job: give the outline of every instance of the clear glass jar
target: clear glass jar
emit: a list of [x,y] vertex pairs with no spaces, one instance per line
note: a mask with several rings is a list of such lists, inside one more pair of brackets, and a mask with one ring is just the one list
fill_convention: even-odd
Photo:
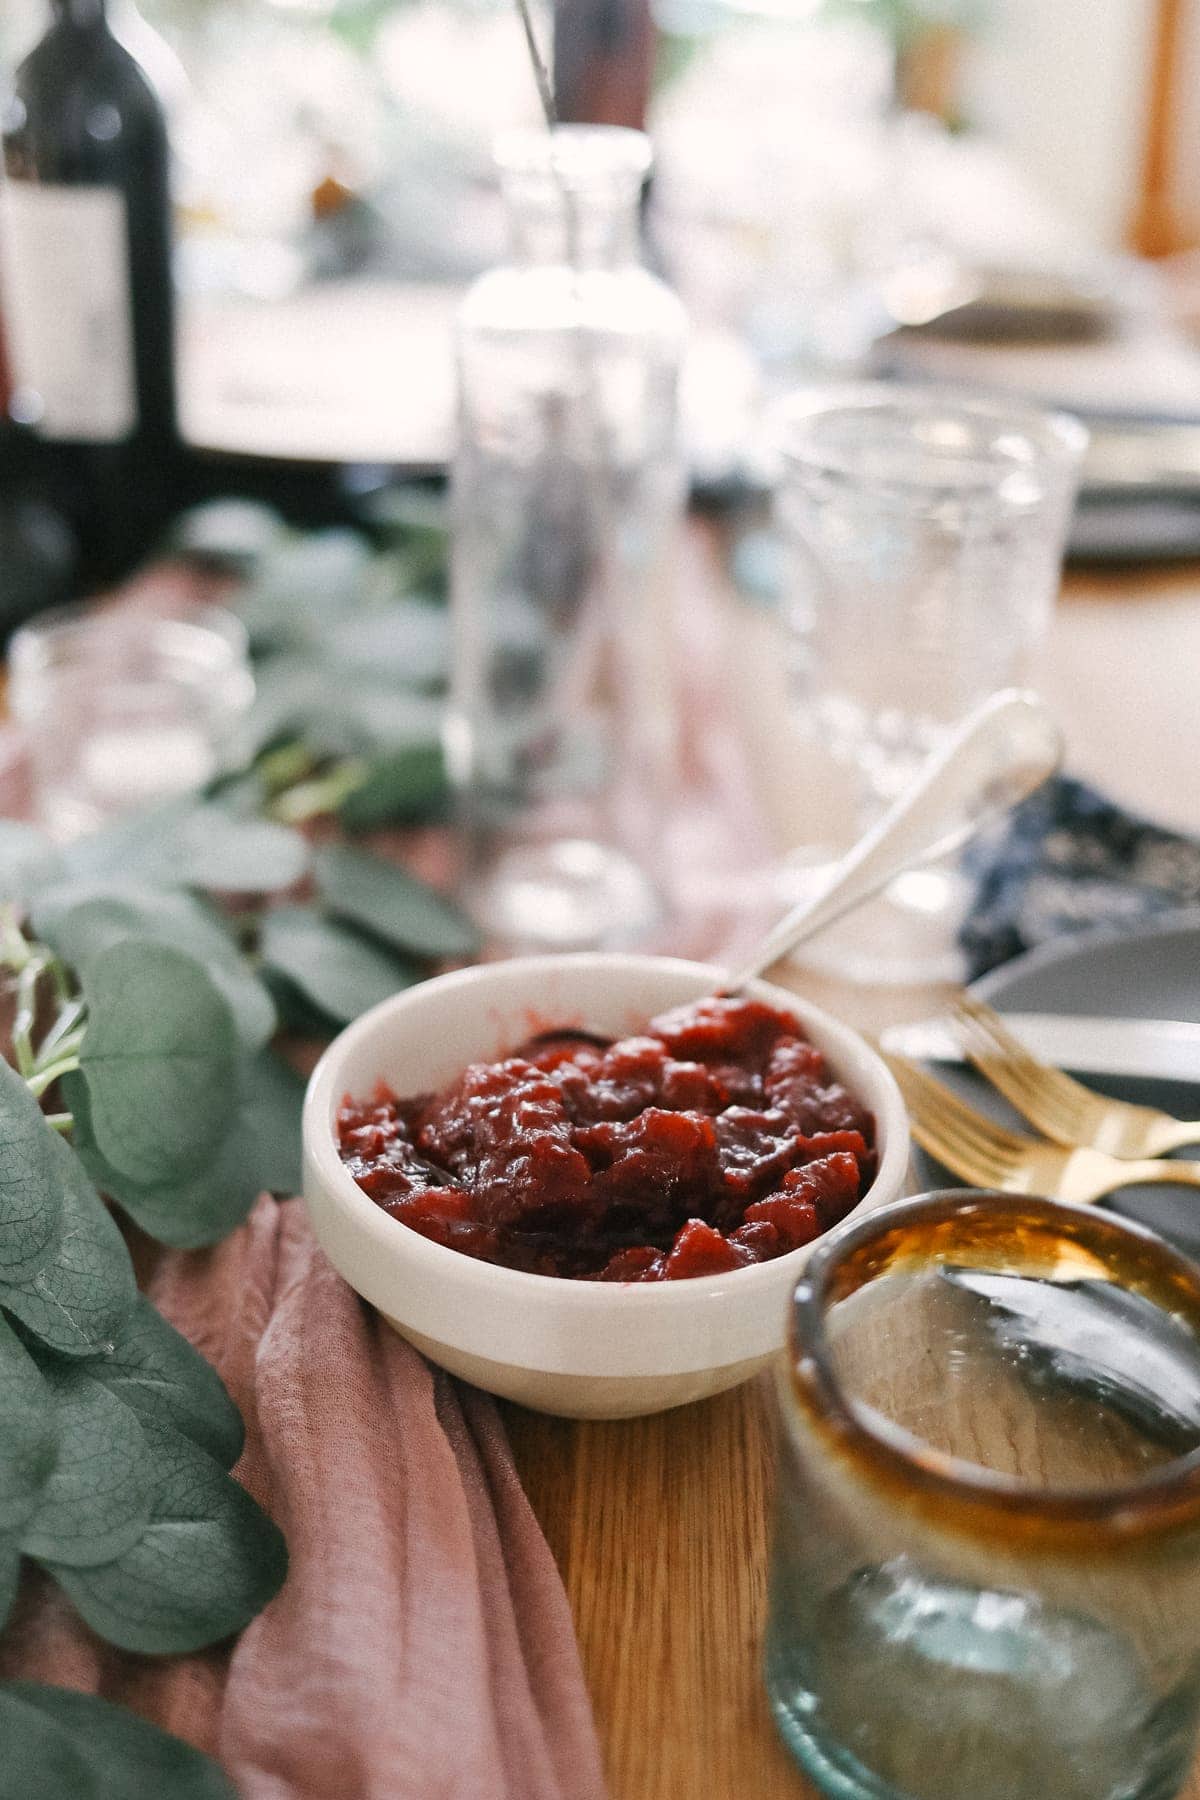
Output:
[[631,942],[652,924],[658,908],[646,849],[653,841],[663,748],[654,602],[684,493],[677,435],[677,389],[685,322],[677,299],[638,260],[639,201],[651,154],[643,134],[613,127],[559,127],[553,132],[520,132],[502,140],[498,155],[512,233],[512,262],[485,275],[469,292],[457,320],[458,440],[452,479],[454,670],[446,741],[468,843],[467,899],[483,928],[512,946],[568,948]]
[[222,767],[238,722],[255,697],[245,629],[236,617],[219,607],[194,607],[181,617],[74,605],[45,614],[13,635],[10,647],[10,705],[27,741],[38,818],[60,842],[87,834],[123,812],[202,788]]
[[790,1352],[779,1362],[780,1486],[767,1649],[767,1686],[783,1738],[823,1792],[850,1800],[1168,1800],[1185,1781],[1200,1712],[1200,1271],[1146,1230],[1098,1210],[994,1193],[957,1191],[899,1203],[842,1228],[816,1248],[795,1295]]

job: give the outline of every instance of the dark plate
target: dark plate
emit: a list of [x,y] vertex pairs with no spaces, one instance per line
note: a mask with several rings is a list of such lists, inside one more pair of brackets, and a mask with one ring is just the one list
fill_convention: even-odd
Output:
[[[976,984],[974,991],[1000,1011],[1024,1011],[1138,1018],[1171,1018],[1200,1023],[1200,909],[1173,912],[1130,931],[1096,930],[1018,958]],[[1194,1257],[1200,1257],[1200,1187],[1144,1186],[1124,1189],[1103,1203],[1114,1211],[1147,1224]],[[1113,1097],[1157,1107],[1184,1119],[1200,1119],[1200,1068],[1195,1082],[1088,1075],[1086,1084]],[[976,1107],[1016,1129],[1029,1129],[977,1075],[957,1067],[939,1066],[936,1074]],[[961,1186],[957,1178],[917,1149],[914,1163],[923,1187]],[[1178,1154],[1200,1160],[1200,1144]]]

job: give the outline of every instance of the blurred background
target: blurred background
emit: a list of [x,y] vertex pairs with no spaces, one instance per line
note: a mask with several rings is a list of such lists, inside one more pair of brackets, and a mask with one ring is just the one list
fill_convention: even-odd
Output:
[[[1192,311],[1190,249],[1200,241],[1200,4],[1185,0],[867,0],[560,0],[554,17],[544,0],[538,22],[553,51],[562,117],[649,125],[658,158],[646,215],[650,258],[680,292],[696,330],[686,389],[690,456],[698,483],[719,487],[753,463],[754,418],[762,396],[814,371],[887,367],[956,374],[983,337],[1032,347],[1013,375],[1028,388],[1091,410],[1121,401],[1143,412],[1200,415],[1200,382],[1188,363],[1186,381],[1161,334],[1164,317],[1188,330]],[[331,490],[327,472],[347,465],[437,469],[447,457],[453,398],[448,329],[457,291],[502,253],[502,224],[489,151],[497,130],[537,118],[536,96],[509,0],[140,0],[111,0],[111,24],[155,82],[169,117],[177,239],[179,415],[185,444],[209,458],[239,457],[238,483],[260,483],[263,463],[290,463],[296,504],[321,507]],[[47,24],[43,0],[7,0],[0,21],[0,63],[10,72]],[[1134,386],[1127,353],[1114,387],[1102,360],[1079,350],[1116,330],[1139,338]],[[229,486],[227,471],[202,464],[190,487]],[[1155,275],[1133,253],[1168,261]]]

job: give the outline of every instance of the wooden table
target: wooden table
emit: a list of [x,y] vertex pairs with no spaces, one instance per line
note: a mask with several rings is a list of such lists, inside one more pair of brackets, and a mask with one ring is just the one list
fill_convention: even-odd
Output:
[[[773,1476],[769,1415],[759,1383],[655,1418],[619,1423],[571,1423],[507,1408],[507,1421],[522,1477],[567,1584],[615,1800],[799,1800],[816,1792],[793,1766],[774,1733],[759,1673]],[[1179,573],[1070,578],[1037,680],[1067,729],[1071,770],[1101,783],[1118,800],[1200,833],[1200,569]],[[795,799],[802,746],[794,739],[774,624],[760,616],[731,612],[730,665],[746,740],[780,844],[801,841]],[[803,991],[865,1028],[928,1012],[938,996],[929,990],[871,990],[800,979]],[[718,563],[698,529],[690,547],[689,579],[718,580]],[[1200,1764],[1185,1799],[1200,1800]]]

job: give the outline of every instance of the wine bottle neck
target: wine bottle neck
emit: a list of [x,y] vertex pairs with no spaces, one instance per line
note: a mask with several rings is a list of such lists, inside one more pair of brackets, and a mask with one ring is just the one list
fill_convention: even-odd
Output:
[[86,28],[104,25],[106,18],[106,0],[51,0],[51,7],[56,19],[79,28]]

